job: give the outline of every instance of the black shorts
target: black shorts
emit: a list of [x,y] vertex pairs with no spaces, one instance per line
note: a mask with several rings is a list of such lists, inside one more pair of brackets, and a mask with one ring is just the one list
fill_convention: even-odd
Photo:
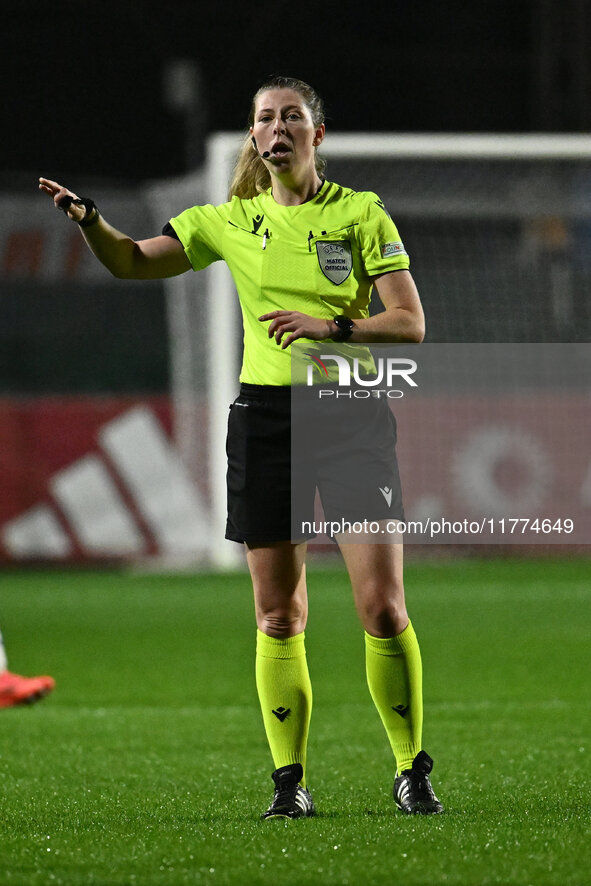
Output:
[[227,474],[228,512],[226,538],[239,542],[260,543],[289,540],[298,541],[313,537],[317,533],[302,531],[302,524],[314,522],[314,502],[317,488],[323,508],[325,521],[404,520],[400,482],[396,453],[396,423],[386,400],[373,397],[352,404],[338,399],[313,403],[292,401],[291,388],[242,384],[240,394],[230,407],[227,442],[228,469]]

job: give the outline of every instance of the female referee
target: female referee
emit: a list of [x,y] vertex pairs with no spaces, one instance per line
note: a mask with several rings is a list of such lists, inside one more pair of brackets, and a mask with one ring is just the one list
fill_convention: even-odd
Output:
[[[239,295],[244,323],[244,349],[240,395],[231,408],[228,429],[228,538],[244,544],[254,590],[257,627],[256,680],[266,733],[274,763],[274,797],[263,818],[301,818],[316,812],[306,781],[306,754],[312,699],[304,642],[307,614],[306,541],[292,541],[289,495],[273,494],[290,486],[290,346],[294,341],[421,342],[424,335],[424,314],[397,229],[375,193],[356,192],[326,180],[317,151],[325,135],[323,104],[312,88],[296,78],[274,77],[262,85],[253,98],[249,130],[236,166],[228,204],[191,207],[169,221],[160,236],[136,242],[108,224],[91,200],[80,197],[53,181],[41,177],[39,186],[79,227],[91,251],[117,278],[159,279],[203,268],[223,258],[231,269]],[[422,667],[418,642],[404,604],[402,544],[351,543],[344,534],[337,538],[351,581],[356,607],[365,632],[366,667],[369,689],[387,733],[397,765],[393,791],[396,806],[405,814],[443,812],[428,779],[434,762],[422,748]],[[330,270],[321,247],[332,243],[343,249],[341,273]],[[368,308],[372,285],[376,288],[385,310],[370,318]]]

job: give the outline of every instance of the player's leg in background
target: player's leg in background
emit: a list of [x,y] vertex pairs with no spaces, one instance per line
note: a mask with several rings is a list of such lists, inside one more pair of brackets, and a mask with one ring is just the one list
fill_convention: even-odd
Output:
[[256,681],[266,734],[276,769],[297,764],[301,765],[303,772],[301,783],[305,787],[306,753],[312,703],[312,693],[305,652],[304,635],[308,609],[305,565],[306,543],[294,544],[287,541],[263,545],[247,545],[247,560],[253,583],[257,626]]
[[7,660],[3,639],[1,631],[0,632],[0,674],[7,670],[8,665]]
[[350,578],[357,610],[365,631],[366,669],[369,690],[387,733],[396,761],[398,772],[410,768],[415,757],[421,749],[423,716],[422,665],[418,642],[406,610],[403,579],[403,545],[399,543],[380,544],[347,542],[345,535],[337,538]]

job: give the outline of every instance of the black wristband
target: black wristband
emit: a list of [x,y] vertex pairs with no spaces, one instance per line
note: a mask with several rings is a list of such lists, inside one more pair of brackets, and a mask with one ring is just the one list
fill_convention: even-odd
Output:
[[85,209],[85,214],[78,224],[81,228],[86,228],[91,226],[97,222],[100,217],[100,213],[93,200],[89,198],[80,197],[73,201],[79,205],[83,205]]
[[332,318],[339,331],[334,335],[332,337],[332,341],[341,342],[348,340],[352,334],[355,325],[352,319],[344,315],[338,315]]
[[65,195],[58,203],[58,208],[66,213],[72,204],[84,206],[85,210],[85,215],[78,223],[80,227],[88,227],[99,221],[100,213],[96,205],[92,199],[83,197],[75,198],[69,195]]

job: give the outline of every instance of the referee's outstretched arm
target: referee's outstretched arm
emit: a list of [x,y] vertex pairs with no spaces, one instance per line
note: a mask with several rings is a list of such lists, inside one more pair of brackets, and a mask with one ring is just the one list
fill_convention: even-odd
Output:
[[136,241],[114,228],[105,220],[91,201],[81,198],[56,182],[45,178],[39,178],[39,189],[52,197],[55,207],[65,212],[69,218],[78,223],[82,234],[92,252],[115,277],[127,279],[156,279],[174,276],[189,270],[191,266],[181,243],[174,238],[164,235],[140,241]]

